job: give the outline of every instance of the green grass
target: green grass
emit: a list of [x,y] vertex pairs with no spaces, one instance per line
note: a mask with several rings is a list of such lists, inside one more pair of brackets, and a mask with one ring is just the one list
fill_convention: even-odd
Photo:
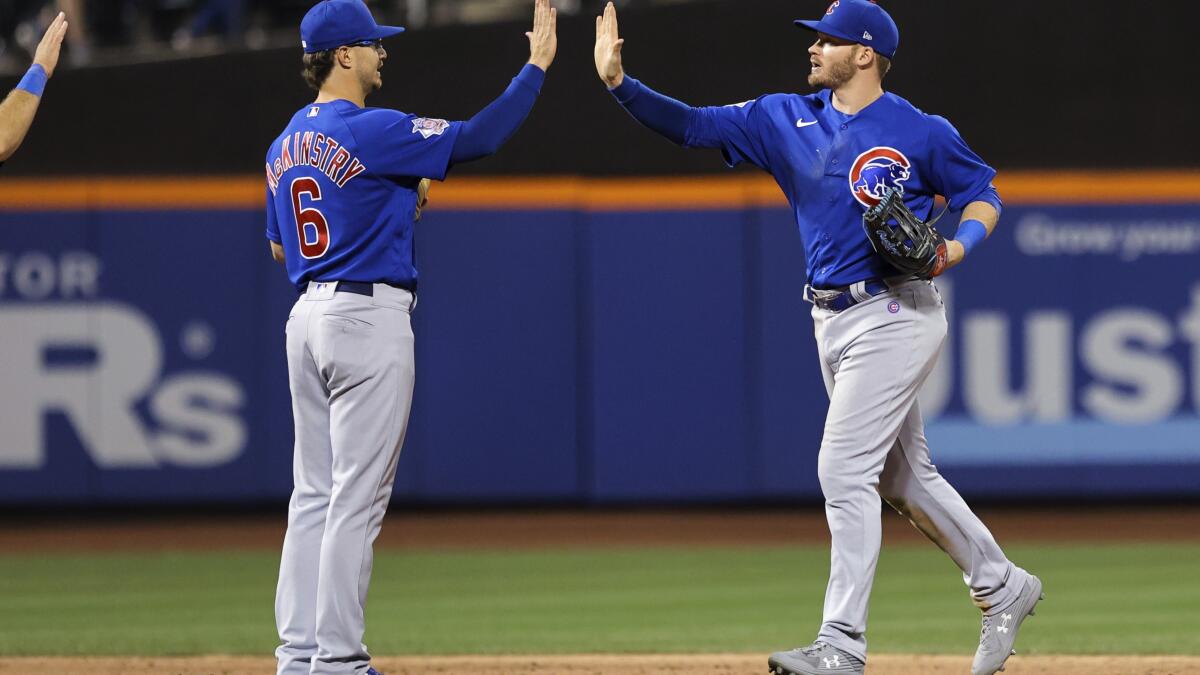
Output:
[[[641,652],[765,652],[810,641],[818,626],[829,555],[824,547],[440,553],[385,552],[377,557],[368,616],[368,643],[375,654]],[[244,653],[270,655],[276,642],[272,612],[278,556],[272,553],[172,553],[164,554],[0,555],[0,655]],[[1200,654],[1200,634],[1195,629],[1200,597],[1200,545],[1011,546],[1009,555],[1044,578],[1048,597],[1020,639],[1024,651],[1047,653],[1133,653]],[[875,652],[972,653],[977,635],[978,613],[969,602],[956,567],[934,547],[885,547],[873,595],[870,637]]]

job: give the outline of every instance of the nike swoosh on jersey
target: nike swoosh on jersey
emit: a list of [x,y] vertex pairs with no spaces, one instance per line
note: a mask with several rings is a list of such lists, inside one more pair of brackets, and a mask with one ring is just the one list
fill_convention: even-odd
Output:
[[797,120],[796,125],[797,128],[801,128],[809,126],[818,123],[815,121],[805,122],[802,118]]

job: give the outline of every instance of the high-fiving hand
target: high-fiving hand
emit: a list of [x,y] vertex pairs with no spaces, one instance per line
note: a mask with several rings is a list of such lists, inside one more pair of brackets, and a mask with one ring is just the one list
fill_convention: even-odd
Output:
[[544,71],[548,70],[555,57],[557,49],[556,22],[557,10],[550,5],[550,0],[535,0],[535,9],[533,30],[526,33],[530,43],[530,59],[528,63],[539,67]]
[[594,52],[596,66],[599,77],[610,89],[615,88],[621,84],[624,78],[624,73],[621,56],[624,40],[619,37],[616,8],[612,2],[608,2],[602,16],[598,16],[596,20],[596,40]]
[[43,67],[48,77],[52,75],[59,61],[60,49],[68,27],[64,12],[59,12],[48,28],[36,49],[33,62]]

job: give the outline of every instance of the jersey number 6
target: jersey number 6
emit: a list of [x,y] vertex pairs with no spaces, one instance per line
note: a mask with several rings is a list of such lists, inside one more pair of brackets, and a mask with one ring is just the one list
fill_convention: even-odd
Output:
[[291,183],[291,196],[301,255],[306,259],[320,258],[328,252],[330,241],[329,225],[323,214],[316,208],[302,208],[301,196],[307,194],[312,201],[316,202],[322,199],[320,186],[316,179],[309,177],[298,177]]

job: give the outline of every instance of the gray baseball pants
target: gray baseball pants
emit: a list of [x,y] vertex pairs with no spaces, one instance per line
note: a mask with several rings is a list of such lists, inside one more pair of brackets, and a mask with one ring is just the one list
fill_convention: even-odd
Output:
[[414,340],[409,317],[416,298],[409,292],[382,284],[373,284],[374,297],[334,291],[334,282],[312,285],[292,308],[286,327],[287,358],[295,428],[294,482],[276,597],[276,622],[282,644],[276,649],[279,675],[363,674],[367,671],[370,657],[364,644],[364,611],[373,563],[372,545],[378,534],[391,492],[408,419],[414,384]]
[[813,307],[816,341],[830,403],[817,466],[832,540],[831,567],[825,600],[823,623],[817,638],[865,661],[868,603],[881,543],[881,496],[951,557],[961,570],[974,602],[984,611],[1007,606],[1017,596],[1028,574],[1008,560],[989,531],[932,464],[918,404],[918,392],[935,365],[947,333],[945,307],[932,282],[912,280],[839,313]]

